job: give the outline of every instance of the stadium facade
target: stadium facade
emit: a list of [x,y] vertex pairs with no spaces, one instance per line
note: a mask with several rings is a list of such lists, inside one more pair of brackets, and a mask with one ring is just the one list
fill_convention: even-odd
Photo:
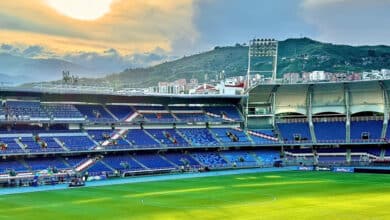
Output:
[[247,96],[173,95],[122,95],[110,93],[67,91],[50,91],[14,89],[1,89],[2,105],[0,109],[0,180],[6,185],[12,184],[29,185],[38,173],[42,182],[63,181],[71,175],[85,173],[94,176],[121,176],[156,173],[196,171],[200,170],[279,166],[284,165],[316,165],[339,166],[386,165],[390,155],[390,149],[386,150],[390,132],[388,128],[389,90],[390,80],[335,83],[297,84],[273,84],[259,85],[249,90]]

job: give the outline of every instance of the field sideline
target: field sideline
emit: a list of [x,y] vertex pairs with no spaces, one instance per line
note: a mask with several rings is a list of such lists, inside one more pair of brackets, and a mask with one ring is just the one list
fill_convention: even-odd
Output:
[[285,219],[312,219],[316,218],[327,219],[390,219],[390,175],[319,172],[308,172],[291,171],[287,172],[273,172],[184,179],[95,187],[80,188],[76,189],[6,195],[0,196],[0,219],[149,219]]

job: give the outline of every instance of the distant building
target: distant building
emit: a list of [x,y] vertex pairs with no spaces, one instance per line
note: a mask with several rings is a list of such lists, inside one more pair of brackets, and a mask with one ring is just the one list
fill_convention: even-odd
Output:
[[301,81],[300,74],[298,73],[285,73],[283,76],[283,81],[289,83],[296,83],[300,81]]
[[[382,71],[376,70],[371,70],[370,72],[366,71],[362,73],[362,78],[363,80],[378,79],[382,79],[385,77],[382,75]],[[385,72],[384,70],[383,74]]]
[[199,85],[198,80],[195,78],[191,79],[190,78],[190,82],[186,85],[186,90],[187,92],[191,90],[192,89],[193,89]]
[[219,90],[214,86],[213,85],[204,83],[203,85],[199,85],[199,86],[189,91],[190,94],[219,94]]
[[362,79],[362,77],[361,73],[351,73],[353,74],[349,74],[347,77],[347,80],[350,81],[357,81]]
[[381,69],[381,74],[382,72],[383,77],[387,79],[390,78],[390,69]]
[[312,81],[323,81],[327,80],[327,73],[326,75],[325,71],[312,71],[309,75],[309,80]]
[[190,83],[193,84],[198,84],[198,79],[194,78],[193,78],[191,80],[190,78]]
[[173,82],[159,82],[158,85],[157,89],[152,90],[155,91],[158,93],[175,94],[180,94],[185,93],[187,82],[186,84],[186,79],[180,79]]
[[225,80],[221,80],[221,81],[217,86],[218,89],[220,94],[230,95],[243,94],[245,86],[246,81],[244,77],[243,76],[239,76],[237,77],[232,77],[228,78]]
[[169,82],[158,82],[157,93],[168,93]]

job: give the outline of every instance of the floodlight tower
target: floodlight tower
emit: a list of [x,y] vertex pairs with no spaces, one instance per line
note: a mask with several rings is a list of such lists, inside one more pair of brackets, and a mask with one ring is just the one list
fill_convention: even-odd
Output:
[[[248,58],[247,79],[247,89],[251,88],[250,87],[250,77],[251,73],[272,73],[272,81],[276,81],[277,67],[278,46],[278,42],[274,39],[254,39],[249,41]],[[256,58],[254,57],[268,57],[272,58],[272,69],[268,70],[252,70],[251,68],[252,58]]]
[[[278,42],[274,39],[254,39],[249,41],[248,56],[247,80],[246,91],[247,96],[246,99],[245,122],[245,128],[249,127],[248,126],[249,103],[250,101],[249,93],[252,86],[251,83],[251,73],[272,73],[272,82],[275,82],[277,77],[277,72]],[[252,58],[256,58],[258,57],[272,58],[272,68],[263,70],[253,70],[251,67],[252,62]]]

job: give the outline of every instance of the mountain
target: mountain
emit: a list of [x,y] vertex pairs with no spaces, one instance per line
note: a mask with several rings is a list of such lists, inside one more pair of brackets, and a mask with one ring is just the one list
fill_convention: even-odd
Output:
[[[17,76],[9,75],[4,73],[0,73],[0,86],[14,86],[18,84],[23,82],[27,82],[30,81],[28,77],[24,75]],[[22,79],[24,80],[21,80]]]
[[0,81],[6,84],[19,84],[27,82],[36,81],[34,82],[57,80],[62,78],[62,70],[68,70],[72,73],[76,73],[82,75],[91,73],[93,70],[70,62],[58,59],[39,59],[27,58],[19,56],[12,55],[7,53],[0,53],[0,67],[1,79]]
[[279,75],[288,72],[299,72],[319,70],[324,70],[330,72],[359,72],[385,68],[390,69],[390,47],[382,45],[376,46],[357,46],[339,45],[328,43],[323,43],[306,38],[301,38],[299,39],[290,39],[280,42],[279,47],[279,56],[278,71]]
[[[225,71],[225,76],[237,76],[246,74],[247,66],[248,46],[238,45],[234,46],[222,47],[215,47],[213,50],[167,62],[154,66],[146,68],[128,69],[120,73],[115,74],[111,74],[105,77],[92,79],[85,78],[80,80],[80,83],[84,85],[106,85],[118,87],[144,87],[157,85],[158,81],[171,81],[181,78],[197,78],[201,83],[204,79],[205,74],[212,78],[223,70]],[[390,47],[382,45],[378,46],[357,46],[339,45],[319,42],[308,38],[300,38],[296,39],[289,39],[279,42],[278,59],[278,75],[280,76],[285,73],[290,72],[299,72],[319,70],[323,70],[331,72],[352,72],[386,68],[390,70]],[[270,59],[258,58],[253,60],[251,68],[255,70],[263,70],[270,66]]]

